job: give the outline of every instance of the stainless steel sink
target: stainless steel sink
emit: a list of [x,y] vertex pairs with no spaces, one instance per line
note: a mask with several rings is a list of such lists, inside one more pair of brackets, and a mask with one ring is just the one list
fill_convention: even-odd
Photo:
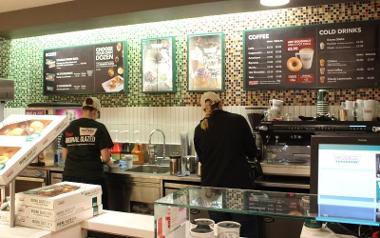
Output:
[[135,172],[152,173],[164,173],[169,172],[169,167],[165,167],[152,165],[141,165],[143,166],[138,166],[131,169],[128,169],[128,171]]

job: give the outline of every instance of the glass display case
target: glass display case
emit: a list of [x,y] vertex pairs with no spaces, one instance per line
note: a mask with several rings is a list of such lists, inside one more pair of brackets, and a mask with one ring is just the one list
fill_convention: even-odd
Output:
[[205,187],[189,187],[177,191],[162,198],[156,201],[154,209],[156,230],[156,237],[191,237],[190,230],[194,228],[194,221],[198,218],[209,218],[209,212],[227,212],[237,214],[242,214],[272,217],[280,217],[292,219],[315,219],[317,211],[317,195],[297,193],[251,190],[223,188]]

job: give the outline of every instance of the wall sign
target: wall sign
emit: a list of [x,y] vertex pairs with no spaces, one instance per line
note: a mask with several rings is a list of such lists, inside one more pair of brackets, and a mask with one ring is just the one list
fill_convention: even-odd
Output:
[[174,37],[166,37],[164,38],[146,39],[142,40],[142,71],[143,73],[142,78],[143,92],[146,93],[173,92],[175,88],[174,86],[175,70],[175,56]]
[[379,22],[352,22],[354,23],[334,24],[288,28],[245,31],[244,36],[244,60],[245,86],[248,90],[271,89],[296,89],[319,88],[343,88],[376,87],[380,86],[379,33]]
[[188,35],[188,87],[189,91],[222,91],[224,86],[224,33],[208,33],[206,34],[196,34]]
[[126,43],[120,42],[111,43],[54,49],[49,49],[44,51],[44,95],[67,94],[81,94],[104,93],[116,93],[125,91],[127,85],[125,77],[127,69],[125,59],[126,48]]

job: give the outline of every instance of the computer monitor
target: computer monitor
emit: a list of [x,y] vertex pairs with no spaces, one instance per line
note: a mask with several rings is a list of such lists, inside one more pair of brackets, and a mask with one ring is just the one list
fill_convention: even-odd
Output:
[[311,193],[317,194],[318,200],[318,204],[317,220],[321,221],[380,226],[380,135],[369,134],[368,135],[332,136],[313,136],[311,142]]

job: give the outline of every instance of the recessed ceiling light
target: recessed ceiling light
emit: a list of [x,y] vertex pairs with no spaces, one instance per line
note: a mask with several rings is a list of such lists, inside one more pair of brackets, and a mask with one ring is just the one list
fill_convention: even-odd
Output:
[[288,4],[290,0],[260,0],[260,4],[264,6],[273,7],[278,6],[282,6]]

